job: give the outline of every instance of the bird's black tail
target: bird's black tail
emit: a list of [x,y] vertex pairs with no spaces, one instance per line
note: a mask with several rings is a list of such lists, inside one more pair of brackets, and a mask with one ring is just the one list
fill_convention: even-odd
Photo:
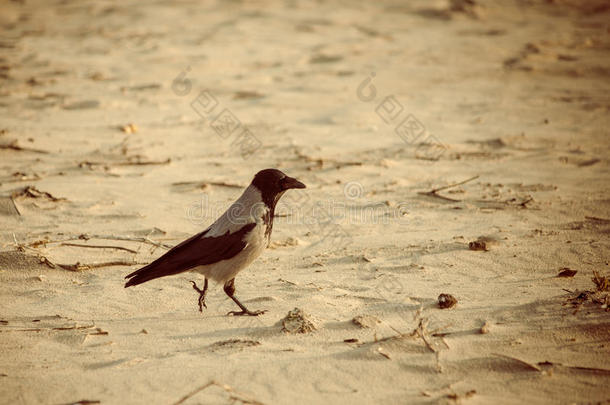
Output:
[[130,280],[126,281],[125,288],[132,286],[138,285],[147,281],[157,278],[161,277],[165,274],[159,274],[159,272],[155,272],[151,265],[155,264],[154,262],[126,276],[125,278]]
[[129,280],[125,283],[125,288],[141,284],[154,279],[179,273],[188,269],[188,267],[184,268],[165,256],[162,257],[134,272],[124,277]]

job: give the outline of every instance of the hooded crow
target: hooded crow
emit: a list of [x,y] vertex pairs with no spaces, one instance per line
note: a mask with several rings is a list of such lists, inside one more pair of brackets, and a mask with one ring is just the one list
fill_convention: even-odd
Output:
[[125,287],[137,285],[158,278],[190,271],[195,271],[205,276],[203,289],[198,288],[195,282],[191,281],[193,287],[199,294],[199,310],[206,306],[205,297],[208,286],[208,278],[224,285],[224,291],[239,307],[242,311],[231,311],[227,315],[259,315],[267,311],[250,311],[235,297],[235,276],[254,261],[269,244],[276,204],[285,191],[290,189],[305,188],[304,184],[276,169],[266,169],[257,173],[251,183],[239,198],[215,222],[202,232],[182,242],[148,265],[126,276],[127,281]]

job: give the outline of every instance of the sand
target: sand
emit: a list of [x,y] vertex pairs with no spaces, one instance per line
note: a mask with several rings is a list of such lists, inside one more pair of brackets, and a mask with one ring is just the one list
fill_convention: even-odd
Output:
[[[610,275],[610,141],[610,70],[609,3],[600,1],[515,1],[239,2],[69,2],[28,0],[2,3],[0,53],[0,404],[61,404],[88,401],[105,404],[344,403],[596,403],[610,400],[610,313],[591,277]],[[225,316],[237,307],[214,285],[202,314],[189,280],[203,281],[194,274],[181,274],[124,290],[124,276],[212,222],[240,193],[259,169],[275,166],[309,185],[285,195],[278,210],[270,249],[236,279],[237,295],[249,308],[269,310],[257,318]],[[445,310],[438,307],[439,294],[452,294],[458,304]],[[571,277],[555,277],[564,267],[578,271]],[[484,241],[471,251],[469,242]]]

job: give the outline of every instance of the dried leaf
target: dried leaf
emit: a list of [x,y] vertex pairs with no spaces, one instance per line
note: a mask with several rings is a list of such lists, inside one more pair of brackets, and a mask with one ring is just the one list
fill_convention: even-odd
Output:
[[574,277],[574,275],[578,272],[575,270],[573,270],[566,267],[563,268],[559,270],[561,270],[557,277],[563,278],[567,278]]
[[610,282],[607,277],[601,276],[598,272],[594,270],[592,280],[596,286],[598,291],[608,291],[610,288]]

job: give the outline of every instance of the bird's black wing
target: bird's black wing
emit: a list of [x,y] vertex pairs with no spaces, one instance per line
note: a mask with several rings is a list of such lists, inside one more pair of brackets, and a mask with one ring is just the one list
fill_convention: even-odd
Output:
[[170,250],[162,256],[146,266],[126,276],[129,281],[124,285],[127,287],[140,284],[156,278],[180,273],[202,265],[207,265],[231,258],[247,247],[243,237],[254,228],[257,223],[249,223],[230,234],[228,230],[225,234],[213,237],[206,236],[209,230],[204,231],[184,241]]

